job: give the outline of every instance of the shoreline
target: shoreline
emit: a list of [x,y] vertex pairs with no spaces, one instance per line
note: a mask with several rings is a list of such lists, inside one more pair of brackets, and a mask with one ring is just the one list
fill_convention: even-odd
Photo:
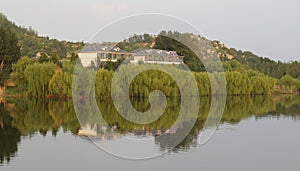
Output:
[[[47,96],[39,96],[41,97],[33,96],[27,96],[23,94],[5,94],[5,90],[4,93],[0,94],[0,99],[11,98],[26,98],[33,99],[31,98],[40,99],[73,99],[73,97],[61,96],[55,96],[51,95]],[[198,97],[210,97],[214,96],[215,97],[219,96],[234,97],[234,96],[239,97],[243,97],[266,96],[271,96],[290,95],[300,95],[300,92],[286,93],[288,92],[279,92],[281,93],[275,92],[277,93],[272,92],[271,94],[262,94],[242,95],[244,94],[236,95],[201,95]],[[108,97],[78,97],[78,99],[85,99],[89,98],[104,99],[111,98],[111,96],[106,96]],[[129,96],[130,99],[137,98],[147,98],[149,97],[133,96]],[[182,96],[167,96],[167,98],[179,98]],[[118,98],[125,98],[124,96],[120,97]]]

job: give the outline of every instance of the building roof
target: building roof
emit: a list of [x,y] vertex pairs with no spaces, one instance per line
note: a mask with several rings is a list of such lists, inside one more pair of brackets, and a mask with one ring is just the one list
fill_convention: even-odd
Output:
[[179,57],[179,55],[174,51],[169,51],[157,49],[139,49],[132,51],[133,54],[140,55],[147,55],[160,56],[164,56],[162,57],[166,56]]
[[125,53],[128,52],[124,50],[119,48],[120,47],[107,45],[95,44],[89,44],[91,45],[86,45],[81,51],[81,53],[97,52],[99,53],[104,52],[121,52]]
[[[106,52],[107,53],[111,52],[118,53],[116,52],[126,53],[130,53],[116,46],[110,46],[98,44],[89,44],[91,45],[86,45],[81,51],[81,53],[102,53]],[[153,56],[172,57],[181,57],[175,52],[177,51],[171,51],[156,49],[149,49],[141,48],[130,52],[134,55],[142,55],[146,56],[150,55]]]

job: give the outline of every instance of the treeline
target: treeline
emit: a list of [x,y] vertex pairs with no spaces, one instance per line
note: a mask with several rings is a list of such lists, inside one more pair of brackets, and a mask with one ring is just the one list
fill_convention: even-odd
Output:
[[[186,65],[193,71],[200,72],[205,72],[206,70],[202,62],[207,58],[211,60],[216,56],[223,62],[234,61],[242,64],[244,68],[246,68],[254,70],[275,78],[280,79],[287,75],[289,75],[295,79],[300,79],[300,61],[292,61],[289,63],[284,63],[280,61],[277,62],[267,58],[260,57],[248,51],[243,52],[243,51],[232,48],[228,48],[223,44],[218,41],[211,41],[199,36],[194,35],[189,33],[181,33],[174,31],[162,31],[155,39],[155,48],[176,51],[180,55],[185,56],[183,60]],[[193,51],[190,49],[194,49]],[[199,57],[201,60],[200,62]]]
[[[173,50],[184,56],[184,62],[193,73],[197,83],[200,95],[222,95],[226,92],[211,92],[211,87],[224,83],[217,79],[210,80],[207,78],[221,78],[224,71],[227,83],[227,95],[255,95],[277,93],[294,93],[300,90],[300,80],[286,73],[281,77],[271,77],[252,69],[251,65],[241,63],[236,60],[223,60],[223,67],[215,62],[216,55],[209,40],[189,33],[167,32],[162,31],[160,35],[155,38],[149,34],[139,35],[135,35],[127,40],[120,43],[126,46],[132,44],[151,44],[155,41],[154,48]],[[23,58],[14,64],[19,58],[20,54],[19,48],[15,34],[9,30],[2,29],[0,32],[1,39],[5,43],[0,46],[5,48],[4,53],[0,54],[0,70],[1,78],[0,87],[8,79],[13,69],[13,78],[18,92],[26,93],[27,96],[40,97],[48,97],[52,96],[63,97],[72,97],[72,83],[73,79],[82,77],[73,73],[74,67],[78,57],[74,52],[68,60],[63,58],[58,51],[54,50],[50,54],[42,53],[40,57],[34,61],[27,57]],[[161,72],[153,71],[146,71],[137,76],[131,84],[129,96],[136,97],[147,97],[154,90],[160,89],[169,97],[174,97],[181,96],[175,80],[172,79],[167,75]],[[88,96],[107,97],[111,96],[111,79],[113,78],[114,72],[122,62],[122,59],[115,63],[109,61],[102,66],[105,69],[99,69],[95,66],[88,68],[80,68],[87,79],[96,72],[95,94],[93,93],[81,92],[81,96]],[[182,65],[179,65],[177,70],[172,71],[182,75],[180,82],[186,83],[185,88],[190,91],[190,95],[196,94],[190,88],[190,82],[185,80],[188,73],[184,70]],[[191,51],[187,46],[194,48],[195,52]],[[235,54],[234,50],[230,49],[230,53]],[[175,66],[159,66],[167,68]],[[196,54],[200,54],[201,61]],[[186,45],[180,42],[188,42]],[[122,86],[121,83],[115,87]],[[87,89],[88,85],[82,88]],[[202,48],[197,49],[200,45]],[[89,88],[91,92],[93,88]]]
[[137,49],[142,48],[150,48],[154,42],[155,38],[154,36],[144,33],[146,34],[140,35],[135,34],[127,39],[123,40],[123,41],[118,43],[117,45],[118,47],[127,51],[130,52]]
[[[249,70],[242,73],[234,71],[232,72],[225,72],[225,76],[227,83],[227,95],[266,95],[271,94],[274,89],[275,83],[276,85],[276,80],[272,78],[254,71]],[[149,71],[145,71],[140,74],[134,79],[130,85],[130,96],[135,97],[148,97],[151,92],[155,90],[162,90],[167,97],[176,97],[180,96],[180,92],[177,83],[170,76],[165,73],[160,71],[151,70]],[[214,95],[221,95],[226,92],[211,92],[211,84],[215,84],[215,87],[223,83],[218,78],[222,77],[222,73],[214,73],[196,72],[192,72],[198,87],[199,95],[203,96]],[[106,83],[111,82],[113,75],[112,71],[103,70],[99,70],[97,74],[96,81],[95,91],[97,97],[109,97],[111,93],[111,85]],[[191,87],[187,81],[184,76],[188,72],[183,70],[176,73],[183,75],[179,81],[185,82],[184,88],[188,89]],[[195,94],[194,90],[188,90],[191,96]],[[121,86],[119,89],[121,90]]]
[[244,65],[247,66],[252,69],[260,72],[275,78],[279,79],[285,76],[285,75],[289,75],[293,77],[293,78],[300,79],[300,61],[291,61],[288,63],[284,63],[280,61],[275,61],[268,58],[260,57],[256,55],[251,52],[247,51],[236,50],[235,48],[228,48],[224,45],[222,44],[218,41],[214,41],[212,42],[221,60],[224,61],[234,60],[239,62]]
[[[52,95],[56,94],[60,94],[61,97],[66,96],[71,97],[72,75],[74,63],[70,61],[64,61],[58,64],[54,64],[53,61],[48,60],[48,56],[46,62],[33,62],[29,57],[25,57],[20,59],[17,63],[13,65],[13,79],[15,83],[16,87],[16,92],[22,93],[26,93],[27,96],[39,97],[43,97]],[[70,86],[69,90],[63,89]],[[61,88],[64,91],[60,91]]]
[[[59,64],[55,64],[52,62],[33,62],[28,58],[25,57],[19,60],[17,64],[13,65],[14,76],[17,92],[26,92],[26,96],[41,97],[49,97],[53,96],[58,97],[72,97],[72,83],[73,79],[84,79],[80,81],[84,83],[81,87],[77,87],[78,91],[82,91],[79,96],[111,97],[111,83],[115,72],[103,69],[95,70],[88,68],[79,67],[81,72],[74,73],[75,62],[69,61],[64,61]],[[130,84],[129,96],[134,97],[148,97],[151,92],[155,90],[162,90],[167,97],[181,97],[177,82],[183,82],[185,87],[192,97],[196,92],[190,88],[191,86],[189,81],[186,77],[189,71],[182,70],[169,66],[163,66],[155,65],[159,68],[161,67],[168,68],[177,75],[180,80],[173,80],[170,76],[163,72],[158,70],[151,70],[145,71],[136,76]],[[285,78],[278,80],[257,72],[250,70],[246,70],[242,71],[229,71],[225,72],[225,76],[227,84],[227,95],[255,95],[270,94],[275,91],[274,87],[280,83],[286,87],[294,84],[294,82],[290,82],[289,78]],[[222,95],[226,92],[211,92],[211,84],[215,84],[217,86],[224,83],[220,82],[223,72],[217,72],[211,73],[205,72],[192,72],[197,84],[200,96],[217,95],[215,94]],[[114,88],[122,94],[122,89],[123,83],[117,83]],[[93,75],[96,75],[95,82],[95,89],[93,89],[93,85],[89,85]],[[133,67],[138,67],[129,64],[127,67],[125,64],[125,72]],[[96,93],[90,92],[94,90]],[[211,80],[208,78],[214,78]]]

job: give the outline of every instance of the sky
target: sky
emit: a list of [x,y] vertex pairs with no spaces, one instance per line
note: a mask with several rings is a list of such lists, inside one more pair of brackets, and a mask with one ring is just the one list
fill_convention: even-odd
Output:
[[237,49],[248,50],[261,56],[285,62],[292,60],[300,60],[299,50],[300,28],[300,1],[296,0],[150,0],[80,0],[28,0],[24,1],[14,0],[0,0],[0,11],[16,24],[28,27],[30,26],[42,36],[47,36],[61,40],[76,41],[87,41],[104,26],[124,17],[145,13],[158,13],[173,16],[184,20],[200,30],[203,36],[209,39],[220,41],[229,47],[233,47]]

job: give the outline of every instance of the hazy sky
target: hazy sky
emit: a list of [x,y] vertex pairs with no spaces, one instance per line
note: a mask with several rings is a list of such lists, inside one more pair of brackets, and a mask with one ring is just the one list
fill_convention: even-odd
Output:
[[115,20],[131,15],[145,13],[159,13],[171,15],[185,20],[199,29],[207,38],[219,40],[228,46],[244,50],[250,50],[257,54],[278,60],[287,61],[291,59],[300,60],[299,50],[300,28],[300,2],[297,0],[193,0],[153,0],[149,1],[137,0],[80,0],[27,0],[23,1],[17,0],[0,0],[0,11],[17,24],[25,26],[31,26],[38,31],[40,35],[46,35],[52,38],[74,41],[89,40],[99,29]]

